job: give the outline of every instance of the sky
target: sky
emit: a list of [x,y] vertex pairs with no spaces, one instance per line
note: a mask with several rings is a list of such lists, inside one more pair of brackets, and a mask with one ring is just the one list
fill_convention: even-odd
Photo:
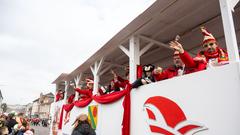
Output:
[[46,93],[55,91],[55,85],[51,84],[61,73],[70,73],[84,62],[88,58],[92,55],[118,32],[152,4],[156,0],[1,0],[0,3],[0,87],[4,100],[2,101],[8,104],[27,104],[38,98],[41,92]]

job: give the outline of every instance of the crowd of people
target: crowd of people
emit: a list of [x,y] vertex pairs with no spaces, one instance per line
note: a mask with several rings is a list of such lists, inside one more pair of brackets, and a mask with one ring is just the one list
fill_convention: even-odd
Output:
[[[178,41],[180,36],[176,36],[175,40],[171,41],[169,44],[170,48],[174,49],[173,56],[173,65],[165,69],[159,66],[157,67],[151,64],[143,65],[142,69],[137,72],[139,74],[139,71],[142,71],[142,75],[138,75],[138,79],[134,82],[131,84],[132,88],[138,88],[139,86],[171,78],[182,75],[204,70],[212,67],[224,65],[228,63],[228,56],[227,52],[223,49],[219,47],[218,43],[214,37],[205,27],[201,27],[201,31],[203,35],[203,38],[202,49],[195,57],[191,57],[188,52],[184,50],[183,45]],[[112,70],[114,78],[112,82],[111,83],[111,88],[115,88],[115,91],[119,89],[119,88],[124,89],[124,88],[128,82],[128,73],[126,79],[127,80],[125,80],[118,76]]]
[[213,35],[209,32],[208,32],[206,28],[202,27],[201,26],[201,30],[204,38],[203,37],[202,50],[195,57],[191,57],[188,52],[184,49],[182,44],[178,42],[179,37],[169,43],[170,47],[174,50],[173,57],[173,65],[164,70],[160,67],[156,67],[156,69],[152,64],[143,66],[143,70],[144,74],[142,78],[136,80],[132,85],[133,88],[137,88],[139,86],[153,82],[171,78],[174,77],[199,71],[209,68],[217,66],[224,65],[228,63],[228,55],[226,51],[224,49],[220,48],[216,40]]
[[[202,49],[195,57],[191,57],[188,52],[184,49],[182,44],[178,41],[180,36],[176,36],[174,40],[169,43],[170,48],[174,49],[173,56],[173,65],[165,69],[159,66],[157,67],[151,64],[146,65],[137,67],[137,80],[131,84],[132,88],[138,88],[139,86],[167,79],[186,74],[188,74],[207,69],[213,67],[228,64],[228,54],[224,49],[220,48],[218,43],[212,34],[205,29],[207,28],[201,27],[201,31],[203,35]],[[103,95],[119,91],[125,88],[129,82],[129,67],[126,67],[125,71],[126,71],[125,77],[120,77],[115,71],[111,70],[111,74],[113,75],[113,79],[111,81],[109,85],[99,88],[98,95]],[[86,88],[82,89],[78,88],[75,89],[79,94],[78,100],[88,98],[92,96],[93,88],[93,80],[89,77],[86,81]],[[63,99],[64,95],[64,91],[60,90],[57,95],[57,100]]]
[[[175,40],[171,41],[169,45],[173,50],[173,62],[172,66],[168,67],[169,68],[164,69],[160,66],[155,67],[155,66],[151,64],[147,64],[142,66],[137,66],[137,79],[131,85],[132,88],[138,88],[139,86],[159,81],[175,77],[200,71],[205,70],[212,67],[228,64],[228,54],[224,49],[220,48],[218,43],[212,34],[205,29],[207,28],[201,27],[201,31],[203,36],[202,50],[194,57],[190,56],[188,52],[184,49],[183,45],[178,41],[180,37],[176,36]],[[113,77],[109,85],[99,88],[97,94],[100,95],[110,94],[111,93],[120,91],[124,89],[128,86],[129,82],[129,68],[128,65],[125,69],[125,76],[123,77],[119,76],[114,70],[110,70]],[[91,127],[88,120],[87,115],[82,114],[78,117],[74,123],[74,127],[71,135],[82,135],[86,134],[91,135],[96,135],[95,131]],[[90,98],[93,94],[93,86],[94,82],[92,78],[88,78],[85,80],[86,86],[85,88],[74,88],[79,94],[78,100],[82,100]],[[59,90],[57,94],[57,101],[64,98],[64,91]],[[75,93],[68,98],[68,103],[72,103],[74,101]]]
[[1,114],[0,119],[0,135],[34,135],[34,129],[31,128],[30,125],[29,119],[25,117],[23,113],[20,113],[16,114],[13,112],[7,115],[5,114]]
[[8,114],[5,113],[0,115],[0,135],[34,135],[34,129],[30,127],[33,126],[40,126],[47,127],[50,123],[49,119],[32,118],[28,118],[28,117],[23,114],[25,113],[20,113],[16,114],[16,112],[11,112]]

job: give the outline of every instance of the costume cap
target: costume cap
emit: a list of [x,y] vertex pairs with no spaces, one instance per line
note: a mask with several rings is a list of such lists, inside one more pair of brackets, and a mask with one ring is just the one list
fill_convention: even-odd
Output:
[[216,42],[216,40],[213,35],[209,32],[207,30],[205,27],[201,27],[201,30],[204,37],[203,42],[203,44],[208,43],[206,42],[212,41]]
[[147,64],[149,65],[144,65],[143,67],[143,71],[146,72],[152,72],[154,70],[154,66],[151,64]]

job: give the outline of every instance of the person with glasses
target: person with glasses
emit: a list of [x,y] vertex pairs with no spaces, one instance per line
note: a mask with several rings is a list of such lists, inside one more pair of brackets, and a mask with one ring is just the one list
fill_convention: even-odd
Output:
[[189,67],[197,67],[197,62],[199,61],[203,61],[207,62],[207,67],[213,67],[227,64],[229,59],[228,60],[228,55],[226,51],[219,47],[219,46],[216,40],[213,35],[209,32],[207,30],[205,27],[201,27],[201,30],[204,37],[202,45],[203,48],[198,55],[194,58],[193,58],[184,50],[182,46],[178,41],[174,41],[170,42],[170,47],[178,51],[179,51],[182,61]]

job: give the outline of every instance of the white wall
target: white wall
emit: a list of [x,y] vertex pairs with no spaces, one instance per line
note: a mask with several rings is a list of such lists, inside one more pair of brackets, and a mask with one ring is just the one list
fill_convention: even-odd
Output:
[[[163,96],[175,102],[184,112],[188,120],[200,123],[209,129],[195,134],[196,135],[240,135],[240,127],[239,129],[240,121],[240,64],[236,63],[204,71],[170,79],[147,85],[141,87],[137,89],[132,90],[131,95],[131,135],[153,135],[149,128],[147,115],[144,109],[144,104],[148,98],[155,96]],[[121,135],[121,127],[123,111],[122,103],[122,99],[112,104],[99,105],[97,135]],[[74,107],[71,113],[71,118],[69,123],[63,127],[62,132],[70,135],[72,128],[71,124],[72,124],[77,116],[81,113],[87,113],[87,107],[81,108]],[[98,104],[93,102],[89,105]],[[161,115],[160,113],[154,115]]]
[[[99,104],[94,101],[92,101],[89,105],[89,106],[94,105],[98,105],[98,120],[97,127],[96,131],[97,135],[110,135],[112,134],[117,135],[121,135],[121,127],[123,111],[122,103],[123,99],[120,99],[120,100],[111,104],[107,104],[105,105]],[[71,118],[69,122],[65,125],[63,126],[62,133],[68,134],[70,135],[72,131],[73,127],[72,125],[74,122],[77,116],[78,116],[82,113],[88,114],[88,107],[81,108],[75,107],[74,107],[71,112],[70,117]],[[65,112],[64,115],[65,117]]]
[[[240,121],[240,71],[239,64],[235,64],[231,65],[228,65],[209,70],[183,76],[163,81],[157,83],[144,86],[136,90],[133,90],[131,94],[132,104],[131,121],[132,119],[131,130],[131,135],[139,135],[141,134],[150,135],[149,125],[147,123],[146,113],[143,109],[144,102],[150,97],[155,96],[162,96],[170,99],[177,103],[186,115],[187,119],[193,121],[198,122],[206,126],[209,129],[195,134],[198,135],[240,135],[240,127],[239,129]],[[136,129],[142,129],[140,130],[134,130]]]

